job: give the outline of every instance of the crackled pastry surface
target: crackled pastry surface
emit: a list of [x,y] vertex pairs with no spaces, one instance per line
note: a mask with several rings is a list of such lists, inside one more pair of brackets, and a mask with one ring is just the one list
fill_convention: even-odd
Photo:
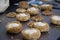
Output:
[[49,27],[48,23],[44,22],[29,22],[27,25],[32,28],[36,28],[40,30],[42,32],[48,32],[49,31]]
[[47,24],[40,22],[35,22],[34,25],[39,26],[45,26]]
[[37,21],[42,21],[44,18],[41,16],[34,16],[33,15],[32,20]]
[[28,13],[21,13],[16,15],[16,19],[20,21],[28,21],[30,18],[30,14]]
[[28,16],[26,14],[22,13],[22,14],[17,15],[23,17]]
[[46,16],[49,16],[53,14],[53,12],[51,11],[42,11],[42,14]]
[[10,28],[18,27],[20,25],[16,23],[11,23],[8,25],[9,27]]
[[55,24],[60,25],[60,16],[58,15],[52,15],[50,18],[51,23]]
[[34,7],[31,7],[27,9],[27,13],[28,11],[31,15],[35,15],[39,13],[39,9]]
[[19,7],[22,8],[27,9],[29,6],[27,1],[22,1],[20,2],[19,3]]
[[49,10],[47,11],[52,11],[52,5],[48,4],[44,4],[42,5],[41,6],[41,10],[44,11]]
[[16,13],[14,12],[9,12],[7,15],[7,17],[11,17],[12,18],[16,16]]
[[22,24],[20,22],[16,21],[11,21],[13,22],[8,22],[6,26],[6,28],[7,32],[12,33],[19,33],[22,29]]
[[29,30],[25,30],[25,33],[30,34],[34,34],[32,33],[38,32],[34,29],[31,30],[30,28]]
[[38,29],[30,28],[26,28],[28,29],[24,29],[22,32],[23,39],[24,38],[28,40],[35,40],[39,39],[40,35],[41,37],[41,33]]
[[18,8],[17,7],[16,12],[20,13],[21,11],[21,13],[26,12],[26,10],[22,8]]
[[56,20],[60,20],[60,16],[54,15],[56,16],[52,16],[52,19]]

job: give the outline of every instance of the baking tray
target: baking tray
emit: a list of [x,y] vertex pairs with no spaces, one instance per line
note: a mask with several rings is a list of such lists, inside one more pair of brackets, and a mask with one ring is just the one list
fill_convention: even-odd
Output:
[[[0,23],[0,40],[23,40],[21,36],[21,33],[15,34],[11,34],[7,33],[5,27],[7,23],[8,22],[16,20],[16,18],[10,18],[6,17],[6,14],[9,12],[14,11],[15,13],[15,11],[17,7],[18,6],[12,6],[10,7],[4,12],[5,13],[0,15],[0,19],[2,19],[2,23]],[[41,10],[39,14],[39,15],[44,17],[44,20],[43,21],[48,23],[50,25],[50,29],[48,33],[42,33],[41,38],[40,36],[39,40],[57,40],[58,37],[60,37],[60,30],[59,26],[55,25],[50,23],[50,16],[45,16],[41,14]],[[28,28],[28,26],[26,24],[30,21],[32,21],[30,20],[25,22],[21,22],[23,25],[23,29]],[[53,9],[52,12],[53,10],[53,14],[55,14],[60,15],[60,10]]]

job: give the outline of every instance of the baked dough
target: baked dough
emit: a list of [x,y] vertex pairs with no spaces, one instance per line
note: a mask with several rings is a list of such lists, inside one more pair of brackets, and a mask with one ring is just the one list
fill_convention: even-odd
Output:
[[51,23],[55,24],[60,25],[60,16],[58,15],[52,15],[50,18]]
[[22,8],[17,8],[16,11],[18,13],[22,13],[26,12],[26,10]]
[[39,8],[39,5],[35,4],[31,4],[32,8],[33,7]]
[[27,1],[20,1],[19,3],[19,7],[22,8],[27,9],[29,6]]
[[7,15],[7,17],[14,18],[12,17],[16,17],[16,13],[14,12],[9,12]]
[[42,11],[42,14],[46,16],[50,16],[54,13],[51,11],[47,11],[49,10],[45,11]]
[[52,5],[48,4],[45,4],[41,5],[41,11],[46,11],[47,10],[52,11]]
[[30,14],[28,13],[20,13],[16,15],[17,20],[22,21],[28,21],[30,18]]
[[36,28],[40,30],[42,32],[48,32],[49,30],[49,25],[45,22],[35,22],[31,21],[33,22],[29,22],[27,25],[32,28]]
[[7,32],[12,33],[19,33],[22,29],[22,24],[18,21],[11,21],[13,22],[8,22],[6,26],[6,28]]
[[29,29],[24,29],[22,32],[22,36],[24,39],[31,40],[36,40],[40,38],[41,34],[41,32],[37,29],[31,28],[27,28]]
[[28,11],[31,15],[35,15],[39,13],[39,9],[34,7],[31,7],[27,9],[27,13]]
[[41,16],[34,16],[33,15],[32,20],[37,21],[42,21],[44,18]]

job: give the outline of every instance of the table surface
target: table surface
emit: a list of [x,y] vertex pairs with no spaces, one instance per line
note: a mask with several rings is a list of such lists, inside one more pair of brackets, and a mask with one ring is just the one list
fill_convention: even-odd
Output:
[[[20,33],[13,35],[12,33],[12,35],[6,32],[5,25],[6,27],[7,22],[13,21],[17,19],[15,18],[10,18],[6,17],[6,14],[9,12],[14,11],[15,13],[15,11],[17,7],[18,6],[12,6],[8,8],[4,13],[5,14],[0,15],[0,19],[2,19],[2,23],[0,23],[0,40],[23,40],[21,36],[21,33]],[[50,25],[50,29],[48,33],[42,33],[41,38],[40,36],[39,40],[57,40],[57,39],[60,35],[60,28],[55,25],[51,24],[50,21],[50,16],[45,16],[41,14],[41,10],[39,14],[40,15],[44,17],[44,20],[43,21],[48,23]],[[55,9],[51,10],[53,11],[53,15],[54,14],[60,15],[60,10]],[[32,20],[30,20],[26,22],[22,22],[23,25],[23,29],[28,28],[26,24],[30,21]]]

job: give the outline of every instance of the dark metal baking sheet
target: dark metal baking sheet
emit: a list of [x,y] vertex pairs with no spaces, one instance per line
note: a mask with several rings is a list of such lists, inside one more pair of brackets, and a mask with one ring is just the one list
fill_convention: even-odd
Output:
[[[0,19],[2,19],[2,23],[0,23],[0,40],[23,40],[21,36],[21,33],[16,34],[14,35],[15,34],[10,34],[6,32],[5,26],[7,23],[8,22],[16,20],[16,18],[10,18],[6,17],[6,15],[8,12],[15,11],[17,7],[18,6],[12,6],[8,8],[4,13],[5,14],[0,15]],[[38,14],[44,17],[44,22],[46,22],[50,25],[50,29],[48,33],[42,33],[41,38],[40,36],[39,40],[57,40],[58,37],[60,37],[60,28],[59,27],[55,27],[57,26],[50,23],[50,16],[44,16],[40,13]],[[26,22],[22,22],[24,30],[25,28],[29,28],[28,27],[26,24],[30,21],[32,20],[30,20]],[[53,14],[57,14],[60,15],[60,10],[53,9]],[[40,12],[41,12],[41,11],[40,10]]]

